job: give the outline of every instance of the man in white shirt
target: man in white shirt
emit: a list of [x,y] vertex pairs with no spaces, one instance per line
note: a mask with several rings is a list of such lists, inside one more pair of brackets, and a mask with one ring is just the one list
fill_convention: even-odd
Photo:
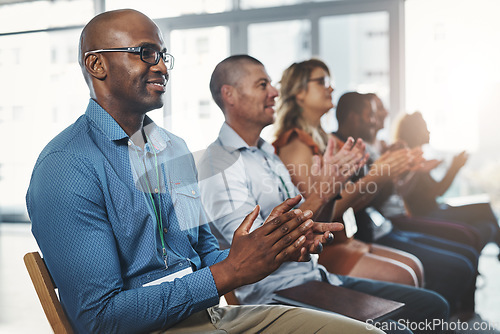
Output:
[[[257,205],[261,206],[259,215],[252,228],[260,227],[274,206],[285,198],[300,194],[291,181],[288,171],[275,154],[272,146],[259,137],[264,127],[274,122],[274,100],[278,95],[263,65],[256,59],[246,55],[230,56],[218,64],[212,75],[210,86],[213,98],[224,113],[225,121],[215,142],[211,144],[198,165],[202,201],[211,222],[211,227],[222,249],[231,244],[234,232],[242,218]],[[401,319],[418,322],[436,319],[448,319],[448,305],[440,295],[430,291],[394,284],[339,276],[327,272],[325,268],[317,263],[317,256],[313,254],[310,262],[287,263],[272,274],[259,282],[241,287],[235,290],[236,296],[242,304],[263,304],[276,303],[273,299],[273,291],[291,287],[310,281],[324,281],[388,299],[405,303],[403,310],[392,319],[396,320]],[[313,212],[332,209],[327,205],[332,203],[339,191],[332,190],[328,194],[319,192],[299,204],[302,211],[312,207],[316,208]],[[325,173],[318,173],[319,178]]]

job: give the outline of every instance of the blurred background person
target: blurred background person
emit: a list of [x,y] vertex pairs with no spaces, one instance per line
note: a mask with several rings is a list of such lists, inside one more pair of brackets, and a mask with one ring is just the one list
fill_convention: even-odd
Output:
[[[462,222],[475,228],[479,231],[484,244],[494,242],[500,246],[500,230],[497,219],[489,203],[475,203],[458,206],[452,206],[437,201],[451,186],[457,175],[468,159],[468,154],[463,151],[454,156],[442,180],[435,180],[431,175],[431,171],[442,163],[442,160],[428,160],[416,173],[411,189],[405,192],[404,201],[407,209],[412,216],[430,217],[458,222]],[[429,143],[430,135],[426,122],[420,112],[403,115],[398,124],[395,133],[395,139],[404,143],[411,148],[421,147]]]
[[[280,97],[277,112],[275,149],[278,155],[291,172],[292,179],[306,199],[308,195],[308,181],[313,155],[323,153],[330,135],[321,128],[320,118],[333,107],[332,98],[333,89],[330,82],[330,72],[325,63],[318,59],[313,59],[293,64],[285,70],[281,79]],[[412,253],[422,261],[424,268],[426,287],[442,294],[449,302],[453,312],[459,310],[464,291],[474,291],[478,253],[471,247],[418,233],[411,233],[394,229],[390,221],[385,219],[383,223],[369,231],[363,226],[358,225],[360,232],[371,235],[370,241]],[[347,188],[341,192],[341,199],[336,201],[336,216],[340,217],[348,207],[353,207],[356,214],[356,219],[370,217],[365,209],[374,210],[370,206],[381,190],[411,166],[406,149],[388,151],[377,160],[372,161],[368,171],[359,176],[352,188]],[[370,99],[362,94],[352,92],[344,94],[340,99],[337,108],[338,131],[335,135],[340,146],[350,135],[354,138],[363,138],[370,143],[375,135],[375,118]],[[375,185],[373,191],[366,191],[369,184]],[[389,167],[389,173],[382,173],[384,167]],[[326,248],[319,260],[327,253]]]

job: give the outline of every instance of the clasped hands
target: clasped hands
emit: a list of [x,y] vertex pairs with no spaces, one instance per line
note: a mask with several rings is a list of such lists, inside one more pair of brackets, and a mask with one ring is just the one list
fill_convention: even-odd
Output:
[[250,232],[251,227],[260,212],[258,206],[244,219],[242,223],[234,233],[233,240],[228,257],[224,260],[211,267],[219,292],[223,294],[237,287],[259,281],[277,269],[283,263],[289,261],[308,261],[311,253],[321,252],[322,244],[331,242],[333,238],[332,232],[343,230],[343,225],[339,223],[316,223],[311,220],[313,213],[309,209],[303,212],[299,209],[292,209],[300,202],[301,196],[299,195],[285,201],[273,210],[262,226]]
[[338,152],[334,138],[330,137],[327,144],[323,158],[317,155],[313,156],[313,162],[311,170],[314,184],[319,184],[318,188],[320,197],[324,198],[327,200],[336,196],[340,193],[347,181],[365,165],[369,157],[365,150],[366,147],[362,139],[355,140],[350,136]]
[[401,142],[397,142],[389,146],[379,159],[377,159],[371,167],[370,172],[374,175],[391,179],[395,181],[399,180],[411,171],[419,171],[428,168],[435,168],[437,161],[426,161],[423,157],[423,151],[418,147],[411,149]]

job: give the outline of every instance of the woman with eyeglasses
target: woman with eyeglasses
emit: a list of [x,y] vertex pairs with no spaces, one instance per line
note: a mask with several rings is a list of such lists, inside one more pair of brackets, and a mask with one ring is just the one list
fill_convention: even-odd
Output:
[[[461,301],[474,292],[475,275],[477,268],[477,252],[470,247],[417,233],[409,233],[394,228],[390,221],[381,216],[382,223],[378,224],[374,221],[374,243],[367,244],[351,238],[339,245],[327,246],[320,256],[319,262],[334,273],[339,267],[343,269],[344,254],[336,249],[352,249],[364,244],[368,248],[362,258],[373,254],[385,256],[384,260],[366,266],[360,274],[350,267],[351,271],[343,274],[357,277],[384,280],[376,275],[394,258],[407,264],[403,257],[396,257],[400,252],[407,255],[411,260],[416,255],[425,272],[425,287],[443,295],[449,301],[451,313],[461,312]],[[277,115],[276,140],[273,144],[278,155],[289,169],[293,181],[306,199],[311,188],[310,180],[312,160],[315,154],[322,155],[332,135],[326,133],[321,126],[320,118],[333,107],[332,98],[333,89],[329,81],[330,73],[325,63],[317,59],[313,59],[293,64],[282,75]],[[409,168],[410,163],[406,150],[385,152],[381,157],[371,163],[368,171],[356,181],[347,185],[341,193],[342,198],[336,201],[333,216],[334,220],[345,219],[342,214],[348,207],[352,207],[359,218],[368,213],[369,205],[379,198],[378,193]],[[349,124],[367,132],[374,130],[373,106],[365,94],[351,92],[343,95],[337,109],[341,107],[355,113],[356,117],[348,118],[356,124]],[[372,181],[377,188],[372,192],[367,192],[367,187]],[[383,173],[385,166],[391,166],[389,175]],[[366,232],[366,225],[360,225],[360,232]],[[346,106],[346,97],[353,105]],[[339,147],[344,142],[336,138]],[[383,226],[390,227],[384,230]]]
[[[332,94],[334,90],[331,84],[329,70],[325,63],[318,59],[312,59],[299,63],[295,63],[285,70],[281,79],[280,98],[278,102],[276,125],[276,141],[272,144],[276,147],[276,152],[289,169],[293,181],[301,192],[303,196],[307,198],[311,192],[322,186],[310,182],[312,161],[314,155],[323,155],[328,143],[330,135],[325,132],[321,126],[320,120],[322,116],[334,107],[332,101]],[[375,279],[398,283],[407,283],[399,276],[393,274],[403,268],[416,278],[419,286],[423,285],[423,277],[422,266],[419,260],[411,254],[390,248],[372,245],[353,239],[351,235],[336,235],[337,243],[324,250],[319,259],[327,269],[335,273],[364,278]]]

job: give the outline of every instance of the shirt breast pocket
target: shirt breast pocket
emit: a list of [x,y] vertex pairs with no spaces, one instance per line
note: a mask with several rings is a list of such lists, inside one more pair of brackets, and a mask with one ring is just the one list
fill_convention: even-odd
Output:
[[172,193],[174,210],[181,230],[191,230],[196,229],[202,221],[202,208],[199,189],[196,183],[183,186],[174,186]]

